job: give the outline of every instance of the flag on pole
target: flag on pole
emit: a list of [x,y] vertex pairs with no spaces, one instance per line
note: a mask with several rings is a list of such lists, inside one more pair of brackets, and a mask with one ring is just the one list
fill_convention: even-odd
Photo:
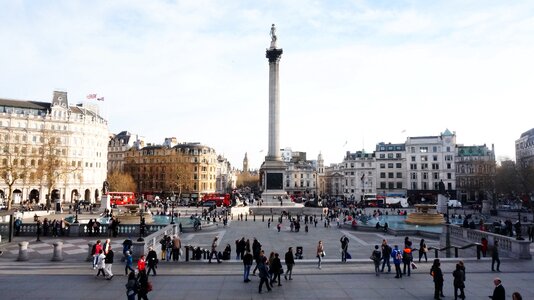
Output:
[[99,101],[104,101],[104,97],[100,97],[96,99]]
[[97,94],[88,94],[87,97],[87,99],[95,99],[97,96]]

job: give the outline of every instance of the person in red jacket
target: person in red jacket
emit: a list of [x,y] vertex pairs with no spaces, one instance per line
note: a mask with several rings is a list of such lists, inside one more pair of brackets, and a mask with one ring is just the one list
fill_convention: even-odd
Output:
[[144,271],[146,268],[146,262],[145,257],[143,254],[138,261],[137,266],[139,272]]

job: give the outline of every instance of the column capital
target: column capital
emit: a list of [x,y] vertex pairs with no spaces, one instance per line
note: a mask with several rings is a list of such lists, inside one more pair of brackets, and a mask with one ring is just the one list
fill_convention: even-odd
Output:
[[282,49],[272,48],[266,50],[266,58],[268,58],[270,64],[271,63],[277,63],[280,59],[283,52],[284,51]]

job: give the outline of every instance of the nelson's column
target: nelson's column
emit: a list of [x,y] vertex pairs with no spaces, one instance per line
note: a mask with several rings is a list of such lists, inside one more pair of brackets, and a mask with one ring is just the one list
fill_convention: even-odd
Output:
[[268,152],[264,162],[261,167],[261,174],[263,191],[262,195],[263,205],[272,206],[288,205],[291,201],[285,199],[286,193],[284,190],[284,183],[285,163],[281,160],[279,141],[280,125],[279,127],[280,109],[279,69],[279,63],[283,50],[278,48],[276,44],[277,40],[275,24],[273,24],[270,31],[271,39],[270,48],[266,50],[266,56],[269,62],[269,116],[268,120],[269,124],[268,135]]

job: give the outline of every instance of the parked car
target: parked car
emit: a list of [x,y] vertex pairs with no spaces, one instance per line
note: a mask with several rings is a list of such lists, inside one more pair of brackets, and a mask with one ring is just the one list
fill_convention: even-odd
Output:
[[460,208],[462,207],[462,203],[458,200],[450,199],[452,200],[448,200],[448,207],[456,208]]

